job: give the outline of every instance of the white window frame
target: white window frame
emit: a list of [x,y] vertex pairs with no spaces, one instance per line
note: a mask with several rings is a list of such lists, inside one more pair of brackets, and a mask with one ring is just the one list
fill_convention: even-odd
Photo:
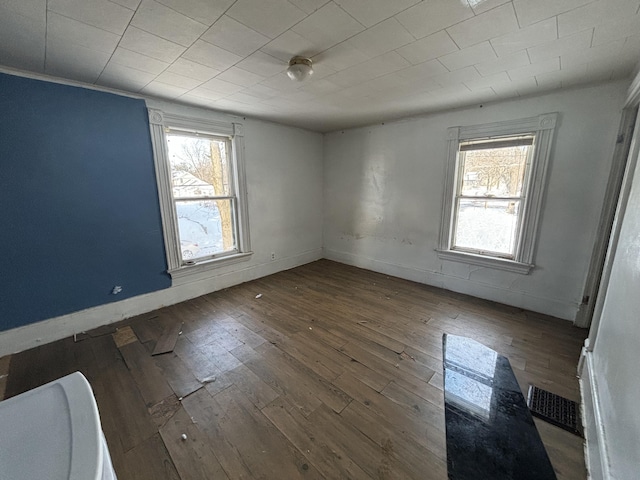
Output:
[[[557,122],[558,113],[549,113],[533,117],[515,120],[468,126],[451,127],[447,130],[448,146],[448,154],[439,247],[436,252],[441,259],[527,274],[534,268],[534,255],[539,221],[553,139]],[[461,142],[465,142],[490,139],[496,137],[527,135],[534,135],[534,150],[530,158],[530,164],[523,188],[523,200],[521,206],[522,223],[518,233],[514,259],[509,259],[489,254],[473,253],[452,249],[454,231],[456,186],[459,174],[459,147]]]
[[[247,260],[252,256],[250,241],[244,158],[244,137],[242,124],[201,119],[168,113],[155,109],[148,109],[149,119],[162,220],[168,271],[173,280],[183,280],[195,275],[200,276],[204,273],[219,267]],[[237,239],[237,251],[198,261],[183,261],[181,256],[177,217],[176,213],[166,135],[168,130],[219,137],[229,138],[231,146],[231,179],[237,200],[234,211]]]

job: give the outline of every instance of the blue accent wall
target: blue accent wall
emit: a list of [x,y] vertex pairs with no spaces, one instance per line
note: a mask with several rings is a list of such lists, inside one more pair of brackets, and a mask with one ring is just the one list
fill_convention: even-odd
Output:
[[[144,101],[86,89],[0,74],[0,331],[169,287],[171,283],[167,269],[147,112]],[[110,294],[116,284],[124,288],[119,295]]]

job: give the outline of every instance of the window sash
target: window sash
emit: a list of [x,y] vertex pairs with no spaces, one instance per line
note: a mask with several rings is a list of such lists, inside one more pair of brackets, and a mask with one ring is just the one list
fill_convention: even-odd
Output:
[[460,202],[461,198],[457,198],[454,203],[453,222],[451,237],[450,250],[466,252],[491,257],[503,258],[512,260],[516,258],[518,251],[522,226],[523,214],[522,208],[524,202],[519,198],[512,200],[508,200],[493,197],[489,198],[481,197],[469,197],[461,200],[468,200],[486,203],[495,203],[507,201],[511,201],[519,203],[519,207],[517,212],[516,227],[513,244],[513,248],[511,252],[497,251],[487,249],[456,245],[456,241],[458,236],[459,224]]
[[[456,176],[454,201],[452,206],[451,217],[452,221],[448,249],[468,252],[489,257],[504,258],[513,260],[517,258],[521,247],[524,220],[525,216],[526,197],[531,181],[531,171],[532,159],[535,153],[535,132],[527,135],[462,140],[458,142],[455,172]],[[512,253],[498,252],[468,247],[459,247],[454,244],[458,227],[460,200],[467,200],[488,202],[497,201],[508,201],[521,202],[518,214],[514,247]],[[530,146],[525,163],[525,169],[520,196],[461,195],[464,179],[465,152],[486,149],[508,148],[518,146]]]
[[[239,253],[239,239],[238,220],[237,197],[235,194],[235,181],[233,173],[235,169],[235,165],[233,161],[233,153],[231,149],[231,139],[227,137],[218,136],[210,134],[173,128],[169,126],[165,131],[165,143],[168,135],[176,135],[225,143],[225,153],[228,166],[227,170],[230,195],[210,196],[206,195],[186,197],[175,197],[173,189],[175,188],[172,182],[171,195],[174,212],[174,217],[176,240],[179,247],[181,240],[177,205],[181,202],[189,202],[225,200],[230,200],[231,210],[232,231],[234,242],[234,248],[230,250],[226,250],[218,251],[210,255],[197,258],[193,260],[189,259],[183,259],[180,247],[178,249],[178,254],[181,265],[191,265],[210,260]],[[169,168],[171,172],[171,165],[169,161]]]
[[[230,204],[231,216],[231,229],[233,237],[233,248],[228,250],[219,250],[209,255],[198,257],[194,259],[186,259],[182,257],[182,249],[179,247],[179,256],[183,265],[191,265],[195,263],[203,262],[209,260],[239,253],[239,249],[238,245],[239,241],[239,237],[237,216],[237,204],[235,198],[223,199],[228,200]],[[175,201],[174,205],[176,216],[175,214],[176,224],[176,232],[178,244],[179,246],[182,240],[181,231],[179,227],[179,218],[177,208],[178,203],[192,203],[201,202],[202,200],[211,201],[215,201],[215,199],[208,198],[204,199],[194,199],[186,200],[181,198]]]
[[[242,124],[180,115],[149,108],[149,120],[154,156],[154,160],[162,218],[163,234],[167,259],[168,271],[174,281],[181,283],[187,282],[190,278],[197,279],[208,278],[208,272],[217,267],[243,261],[249,260],[252,254],[250,240],[244,157],[244,132]],[[208,258],[200,258],[194,263],[183,262],[178,229],[175,201],[190,200],[192,196],[174,199],[171,166],[168,149],[167,136],[169,132],[175,135],[180,135],[211,138],[217,141],[226,141],[229,191],[219,196],[197,196],[192,200],[201,201],[227,200],[231,202],[233,211],[232,215],[235,250],[218,253]]]
[[[542,201],[547,181],[547,175],[553,140],[558,117],[558,113],[548,113],[533,117],[467,126],[452,127],[447,130],[448,154],[445,185],[443,195],[443,210],[441,221],[439,246],[436,250],[439,258],[448,261],[459,262],[504,270],[527,275],[534,266],[533,261],[542,207]],[[520,201],[520,222],[517,234],[518,246],[513,259],[454,250],[452,246],[456,221],[457,203],[464,197],[458,187],[461,178],[459,157],[466,153],[460,151],[461,144],[482,144],[494,149],[497,140],[515,138],[533,138],[532,145],[527,161],[526,175],[520,197],[512,201]],[[480,196],[474,196],[469,200],[509,200],[507,198]]]

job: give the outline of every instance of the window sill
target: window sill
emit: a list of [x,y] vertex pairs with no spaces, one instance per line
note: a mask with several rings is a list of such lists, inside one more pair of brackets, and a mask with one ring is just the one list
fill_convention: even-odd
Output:
[[175,285],[197,281],[208,277],[207,273],[218,268],[250,260],[253,252],[244,252],[205,261],[191,265],[184,265],[168,271]]
[[523,274],[529,274],[534,265],[511,260],[492,257],[488,257],[476,254],[451,250],[436,250],[440,259],[464,263],[502,270]]

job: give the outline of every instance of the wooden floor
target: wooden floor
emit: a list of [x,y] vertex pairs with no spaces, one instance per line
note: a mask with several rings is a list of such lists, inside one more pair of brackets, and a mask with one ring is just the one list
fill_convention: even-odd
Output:
[[[104,431],[119,479],[341,479],[446,479],[446,458],[442,382],[442,333],[453,333],[473,338],[508,356],[524,392],[530,382],[569,398],[579,400],[576,366],[585,332],[564,321],[324,260],[205,296],[81,335],[0,359],[0,378],[7,398],[79,369],[92,385],[98,403]],[[586,478],[581,439],[557,428],[535,420],[560,480]],[[150,356],[163,334],[183,322],[173,353]]]

